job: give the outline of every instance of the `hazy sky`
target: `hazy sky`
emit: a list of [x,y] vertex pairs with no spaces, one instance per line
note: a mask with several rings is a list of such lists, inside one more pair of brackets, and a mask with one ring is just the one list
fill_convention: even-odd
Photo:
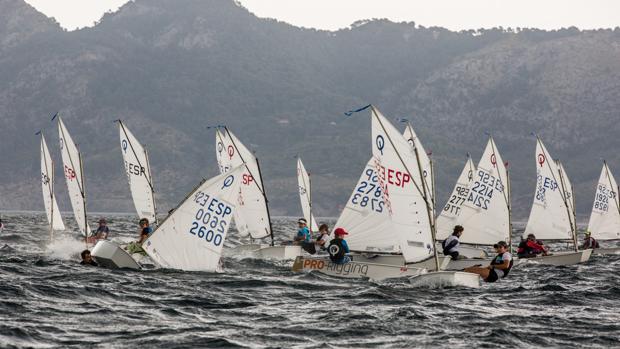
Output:
[[[388,18],[394,21],[414,21],[418,24],[426,26],[442,26],[453,30],[486,28],[498,26],[509,27],[534,27],[546,29],[574,26],[584,29],[620,27],[620,0],[427,0],[423,1],[413,0],[239,0],[243,5],[260,17],[275,18],[299,26],[327,29],[337,29],[346,27],[357,20],[373,18]],[[26,0],[40,11],[60,22],[67,30],[91,25],[96,21],[108,10],[115,10],[128,0]],[[207,3],[212,0],[203,0]]]

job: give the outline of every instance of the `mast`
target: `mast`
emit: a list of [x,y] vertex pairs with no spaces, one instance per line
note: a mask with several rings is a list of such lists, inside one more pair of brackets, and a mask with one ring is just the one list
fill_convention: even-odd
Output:
[[[436,235],[434,219],[434,215],[431,211],[433,209],[429,206],[429,202],[426,198],[427,196],[426,187],[427,186],[423,185],[424,198],[427,206],[427,214],[429,218],[429,221],[431,232],[433,248],[436,271],[440,271],[437,249],[435,245],[436,243]],[[415,154],[419,172],[422,179],[424,180],[422,169],[420,161],[417,147],[414,147]],[[432,161],[431,163],[431,170],[432,168]]]
[[88,235],[89,233],[88,228],[88,224],[86,208],[86,195],[84,178],[82,157],[78,146],[78,158],[80,167],[81,181],[82,185],[81,187],[82,191],[81,192],[83,200],[84,225],[85,244],[88,248]]
[[149,175],[148,182],[150,186],[153,206],[154,216],[154,223],[157,227],[158,223],[157,214],[157,210],[155,200],[155,196],[154,187],[152,179],[152,173],[151,171],[149,158],[147,149],[144,146],[144,151],[146,160],[146,164],[148,171]]
[[[312,221],[313,217],[311,189],[311,178],[309,172],[308,174],[308,187],[307,191],[309,204],[310,211],[309,209],[310,214],[309,221],[310,225],[309,226],[311,231],[312,229]],[[261,178],[262,180],[262,175]]]
[[511,190],[510,179],[509,170],[507,166],[506,168],[507,180],[507,185],[506,187],[508,192],[507,195],[508,218],[509,223],[508,226],[508,237],[509,249],[511,253],[513,252],[512,237],[512,224],[511,203]]
[[[260,165],[257,157],[255,157],[257,166],[258,169],[261,182],[261,187],[264,189],[260,192],[262,192],[265,202],[266,211],[268,219],[269,225],[271,243],[271,247],[275,245],[274,242],[273,229],[270,214],[267,196],[266,197],[265,189],[264,185],[260,168]],[[245,160],[244,163],[245,165]],[[246,167],[247,169],[247,164]]]
[[[566,193],[567,189],[560,161],[558,160],[556,163],[558,170],[560,178],[560,182],[561,186],[562,194],[568,213],[569,218],[569,222],[571,227],[572,238],[575,252],[578,252],[577,229],[576,228],[576,216],[572,216],[574,213],[574,206],[572,210],[568,207],[568,201],[566,197]],[[573,194],[571,188],[571,195],[575,195]],[[574,199],[573,202],[574,205]]]

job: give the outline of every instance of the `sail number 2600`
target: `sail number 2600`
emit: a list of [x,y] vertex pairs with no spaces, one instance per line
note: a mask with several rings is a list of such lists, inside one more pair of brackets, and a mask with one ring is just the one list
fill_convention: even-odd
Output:
[[207,194],[199,191],[195,196],[194,201],[201,206],[197,211],[191,226],[189,233],[196,236],[201,239],[204,239],[208,242],[216,246],[220,246],[222,244],[228,223],[228,218],[232,212],[232,207]]

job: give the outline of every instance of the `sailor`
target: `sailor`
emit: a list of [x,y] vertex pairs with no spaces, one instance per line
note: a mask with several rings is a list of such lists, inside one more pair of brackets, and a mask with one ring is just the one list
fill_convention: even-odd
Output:
[[130,254],[139,253],[139,254],[146,255],[146,251],[142,248],[142,245],[147,238],[149,237],[150,227],[144,227],[141,232],[140,235],[139,240],[135,242],[131,242],[127,245],[126,249]]
[[345,264],[351,261],[351,257],[347,255],[350,251],[347,243],[344,239],[344,236],[349,234],[342,228],[336,228],[334,231],[335,238],[331,240],[327,249],[330,256],[331,261],[336,264]]
[[85,265],[98,266],[98,264],[92,259],[91,252],[87,249],[83,251],[82,250],[81,255],[82,260],[80,263],[81,265]]
[[485,282],[494,282],[501,278],[505,278],[510,271],[513,265],[512,253],[508,252],[508,244],[504,241],[500,241],[493,246],[497,254],[491,262],[489,266],[486,267],[474,266],[464,269],[463,271],[477,274],[481,276]]
[[142,235],[142,232],[146,229],[147,234],[151,234],[153,230],[152,229],[150,226],[150,223],[148,219],[146,218],[141,218],[139,222],[139,234]]
[[307,222],[305,218],[300,218],[297,223],[298,223],[298,228],[299,228],[295,237],[294,238],[294,244],[310,243],[311,239],[311,235],[309,230],[307,226]]
[[0,231],[1,233],[4,229],[4,224],[1,218],[0,221]]
[[456,225],[453,230],[452,234],[442,242],[443,254],[447,256],[451,256],[451,259],[454,260],[461,258],[466,258],[459,255],[459,248],[460,244],[459,239],[462,234],[464,230],[463,226],[459,225]]
[[545,256],[548,255],[548,248],[544,245],[542,241],[536,239],[535,234],[528,234],[527,239],[521,241],[518,247],[517,253],[519,258],[531,258],[541,254]]
[[591,233],[589,230],[585,232],[584,242],[582,246],[581,247],[582,250],[599,248],[600,247],[598,242],[592,237],[591,238]]
[[109,229],[107,225],[107,222],[105,218],[101,218],[99,221],[99,226],[96,232],[96,238],[97,240],[102,239],[107,239],[107,238],[109,234]]
[[327,224],[321,224],[319,227],[319,234],[316,238],[315,244],[316,248],[316,249],[325,251],[326,250],[328,245],[329,245],[329,234],[330,236],[329,228]]

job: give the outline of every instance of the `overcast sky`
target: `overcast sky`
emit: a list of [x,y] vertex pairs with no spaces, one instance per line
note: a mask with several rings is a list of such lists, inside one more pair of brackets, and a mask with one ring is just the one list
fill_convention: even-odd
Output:
[[[508,27],[534,27],[544,29],[552,29],[573,26],[583,29],[602,28],[612,28],[620,25],[620,0],[427,0],[423,1],[413,0],[239,0],[243,5],[260,17],[275,18],[299,26],[333,30],[345,27],[358,20],[373,18],[388,18],[394,21],[415,21],[418,25],[431,26],[442,26],[453,30],[487,28],[499,26]],[[70,29],[87,26],[100,19],[104,12],[117,9],[128,0],[25,0],[40,11],[60,22],[63,27]],[[206,4],[212,0],[204,0]]]

